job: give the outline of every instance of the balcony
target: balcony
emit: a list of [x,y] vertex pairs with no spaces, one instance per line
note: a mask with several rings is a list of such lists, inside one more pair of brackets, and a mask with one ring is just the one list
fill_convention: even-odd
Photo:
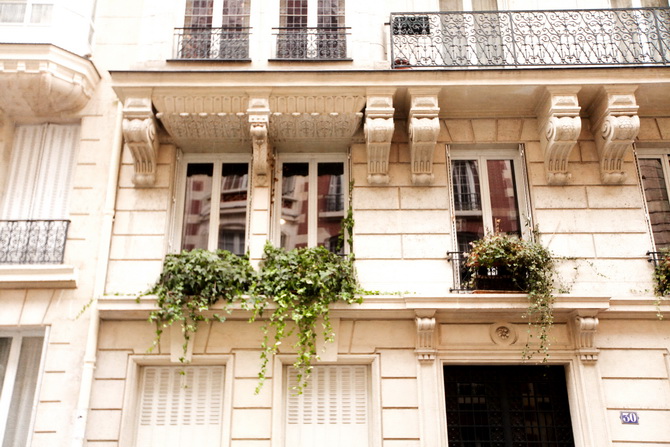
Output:
[[670,66],[670,8],[637,8],[630,9],[472,12],[459,12],[391,14],[392,68],[446,68],[459,69],[472,67],[483,68],[515,68],[585,66]]
[[331,27],[325,28],[321,27],[319,28],[276,28],[276,59],[285,60],[317,60],[321,61],[328,60],[348,60],[347,51],[347,28],[343,27]]
[[66,220],[0,220],[0,264],[59,264],[63,262],[63,258],[67,233],[70,221]]
[[175,59],[204,60],[217,60],[240,61],[249,60],[249,41],[250,27],[224,27],[220,28],[175,28]]

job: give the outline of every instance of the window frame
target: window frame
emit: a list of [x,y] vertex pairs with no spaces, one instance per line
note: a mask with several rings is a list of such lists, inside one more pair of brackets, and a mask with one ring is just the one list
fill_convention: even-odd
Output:
[[[221,190],[221,165],[226,164],[246,163],[248,168],[246,211],[244,238],[244,245],[245,253],[249,248],[251,203],[252,197],[252,177],[251,156],[247,154],[210,154],[190,153],[181,155],[177,164],[177,179],[175,183],[173,223],[171,243],[168,251],[176,253],[181,252],[184,217],[184,208],[186,204],[186,180],[188,165],[196,163],[212,163],[214,167],[213,172],[211,197],[220,196]],[[218,213],[210,212],[208,250],[215,252],[218,246],[220,217]]]
[[[307,227],[307,247],[317,247],[318,214],[317,210],[318,192],[318,163],[343,163],[343,177],[342,184],[344,200],[342,218],[345,219],[349,204],[349,196],[348,192],[350,175],[350,171],[347,154],[341,153],[308,153],[294,154],[279,154],[277,157],[273,195],[274,201],[272,208],[271,229],[271,239],[277,248],[281,246],[281,232],[282,200],[282,186],[283,180],[282,169],[283,163],[309,163],[309,181]],[[345,254],[349,251],[346,243],[342,249]]]
[[529,184],[525,166],[525,159],[522,146],[509,147],[469,145],[453,145],[447,147],[447,172],[450,206],[452,222],[452,234],[453,246],[458,252],[457,216],[455,206],[453,177],[452,172],[452,160],[477,160],[479,165],[480,189],[484,235],[493,233],[495,229],[492,212],[487,167],[485,162],[489,160],[511,160],[514,171],[514,177],[517,207],[519,215],[520,230],[522,238],[527,239],[531,237],[532,231],[532,225],[526,225],[526,222],[531,222],[531,207],[529,201]]
[[642,174],[639,163],[639,159],[653,159],[660,160],[663,172],[666,191],[670,200],[670,147],[646,148],[648,147],[635,147],[635,163],[644,206],[645,218],[647,225],[651,244],[655,251],[658,251],[656,239],[654,235],[649,209],[644,186],[642,182]]
[[[38,0],[5,0],[0,1],[0,5],[7,5],[11,4],[16,5],[25,5],[25,8],[23,12],[23,19],[20,21],[2,21],[0,16],[0,26],[24,26],[47,27],[51,26],[53,22],[55,2],[54,1]],[[32,22],[33,14],[35,6],[50,6],[48,15],[46,21]]]
[[[23,337],[43,337],[43,343],[41,349],[40,358],[35,386],[35,392],[31,408],[32,409],[28,426],[26,442],[26,446],[30,446],[39,400],[44,371],[49,335],[49,327],[42,328],[20,329],[14,330],[4,329],[0,330],[0,337],[5,338],[12,338],[4,380],[0,385],[0,443],[4,441],[13,393],[16,391],[15,386],[22,341]],[[13,377],[8,377],[11,373]],[[8,394],[6,391],[12,391]]]

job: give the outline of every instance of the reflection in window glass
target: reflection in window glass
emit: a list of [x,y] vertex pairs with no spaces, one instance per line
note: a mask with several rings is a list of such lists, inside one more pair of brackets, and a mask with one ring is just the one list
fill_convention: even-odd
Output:
[[452,169],[453,189],[456,219],[458,245],[460,251],[468,251],[469,243],[484,236],[483,216],[481,196],[478,164],[477,160],[454,160],[452,163]]
[[284,163],[282,169],[282,186],[280,226],[281,230],[281,246],[289,250],[294,248],[305,247],[308,245],[308,223],[309,201],[309,163]]
[[221,192],[221,196],[219,210],[219,232],[218,248],[227,250],[238,255],[243,255],[245,252],[245,232],[247,216],[248,176],[248,167],[246,163],[226,164],[222,165]]
[[213,163],[193,163],[188,165],[186,177],[186,188],[184,212],[182,230],[182,250],[204,249],[208,248],[210,214],[211,202],[213,167]]
[[658,158],[645,158],[639,160],[640,173],[648,210],[649,217],[655,244],[657,249],[670,248],[670,204],[665,176],[663,170],[662,159]]
[[343,248],[338,246],[339,236],[342,225],[342,220],[344,216],[344,190],[343,186],[344,168],[343,163],[319,163],[318,166],[317,192],[318,196],[317,200],[318,212],[317,237],[317,245],[322,245],[327,247],[331,251],[339,251]]
[[521,231],[520,224],[516,190],[514,179],[514,172],[511,160],[488,160],[487,162],[489,187],[494,230],[506,233],[521,235]]

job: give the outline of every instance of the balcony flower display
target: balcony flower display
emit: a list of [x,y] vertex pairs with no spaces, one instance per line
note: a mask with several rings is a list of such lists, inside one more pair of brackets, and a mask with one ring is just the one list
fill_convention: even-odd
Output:
[[670,250],[660,251],[658,255],[654,270],[655,292],[658,297],[662,297],[670,295]]

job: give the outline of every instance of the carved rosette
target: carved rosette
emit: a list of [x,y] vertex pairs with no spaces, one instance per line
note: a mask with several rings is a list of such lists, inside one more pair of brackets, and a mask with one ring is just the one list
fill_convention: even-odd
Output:
[[156,180],[156,163],[158,148],[157,129],[150,98],[129,98],[124,105],[122,130],[125,142],[130,150],[134,160],[134,169],[133,184],[138,187],[150,187],[154,185]]
[[368,183],[373,184],[387,184],[389,180],[388,172],[389,166],[390,147],[394,131],[394,124],[393,117],[394,111],[392,94],[384,95],[368,96],[366,105],[364,131],[366,141],[368,164]]
[[594,316],[575,316],[573,323],[573,329],[576,343],[576,347],[581,360],[586,363],[597,361],[599,351],[595,346],[595,337],[599,322],[598,318]]
[[423,316],[416,316],[417,338],[417,342],[416,353],[420,362],[430,362],[435,360],[437,351],[435,339],[436,333],[436,320],[433,316],[429,317]]
[[628,86],[624,88],[616,87],[604,87],[599,97],[594,103],[591,115],[596,145],[600,160],[601,180],[607,184],[619,184],[625,181],[625,175],[623,159],[640,131],[640,121],[637,112],[638,108],[634,94],[635,87]]
[[252,147],[253,169],[256,185],[261,186],[268,186],[269,182],[270,172],[268,131],[270,110],[269,107],[269,102],[267,98],[251,98],[249,102],[249,108],[247,112],[249,119]]
[[418,93],[410,91],[411,103],[408,119],[412,182],[416,185],[431,185],[434,179],[433,170],[433,161],[435,148],[440,129],[438,115],[439,111],[437,94]]
[[577,97],[578,87],[552,87],[547,89],[538,111],[538,118],[540,125],[541,143],[545,157],[545,169],[548,183],[554,185],[562,185],[567,183],[572,176],[568,171],[568,162],[570,154],[576,145],[581,131],[581,120],[579,116],[580,108]]

